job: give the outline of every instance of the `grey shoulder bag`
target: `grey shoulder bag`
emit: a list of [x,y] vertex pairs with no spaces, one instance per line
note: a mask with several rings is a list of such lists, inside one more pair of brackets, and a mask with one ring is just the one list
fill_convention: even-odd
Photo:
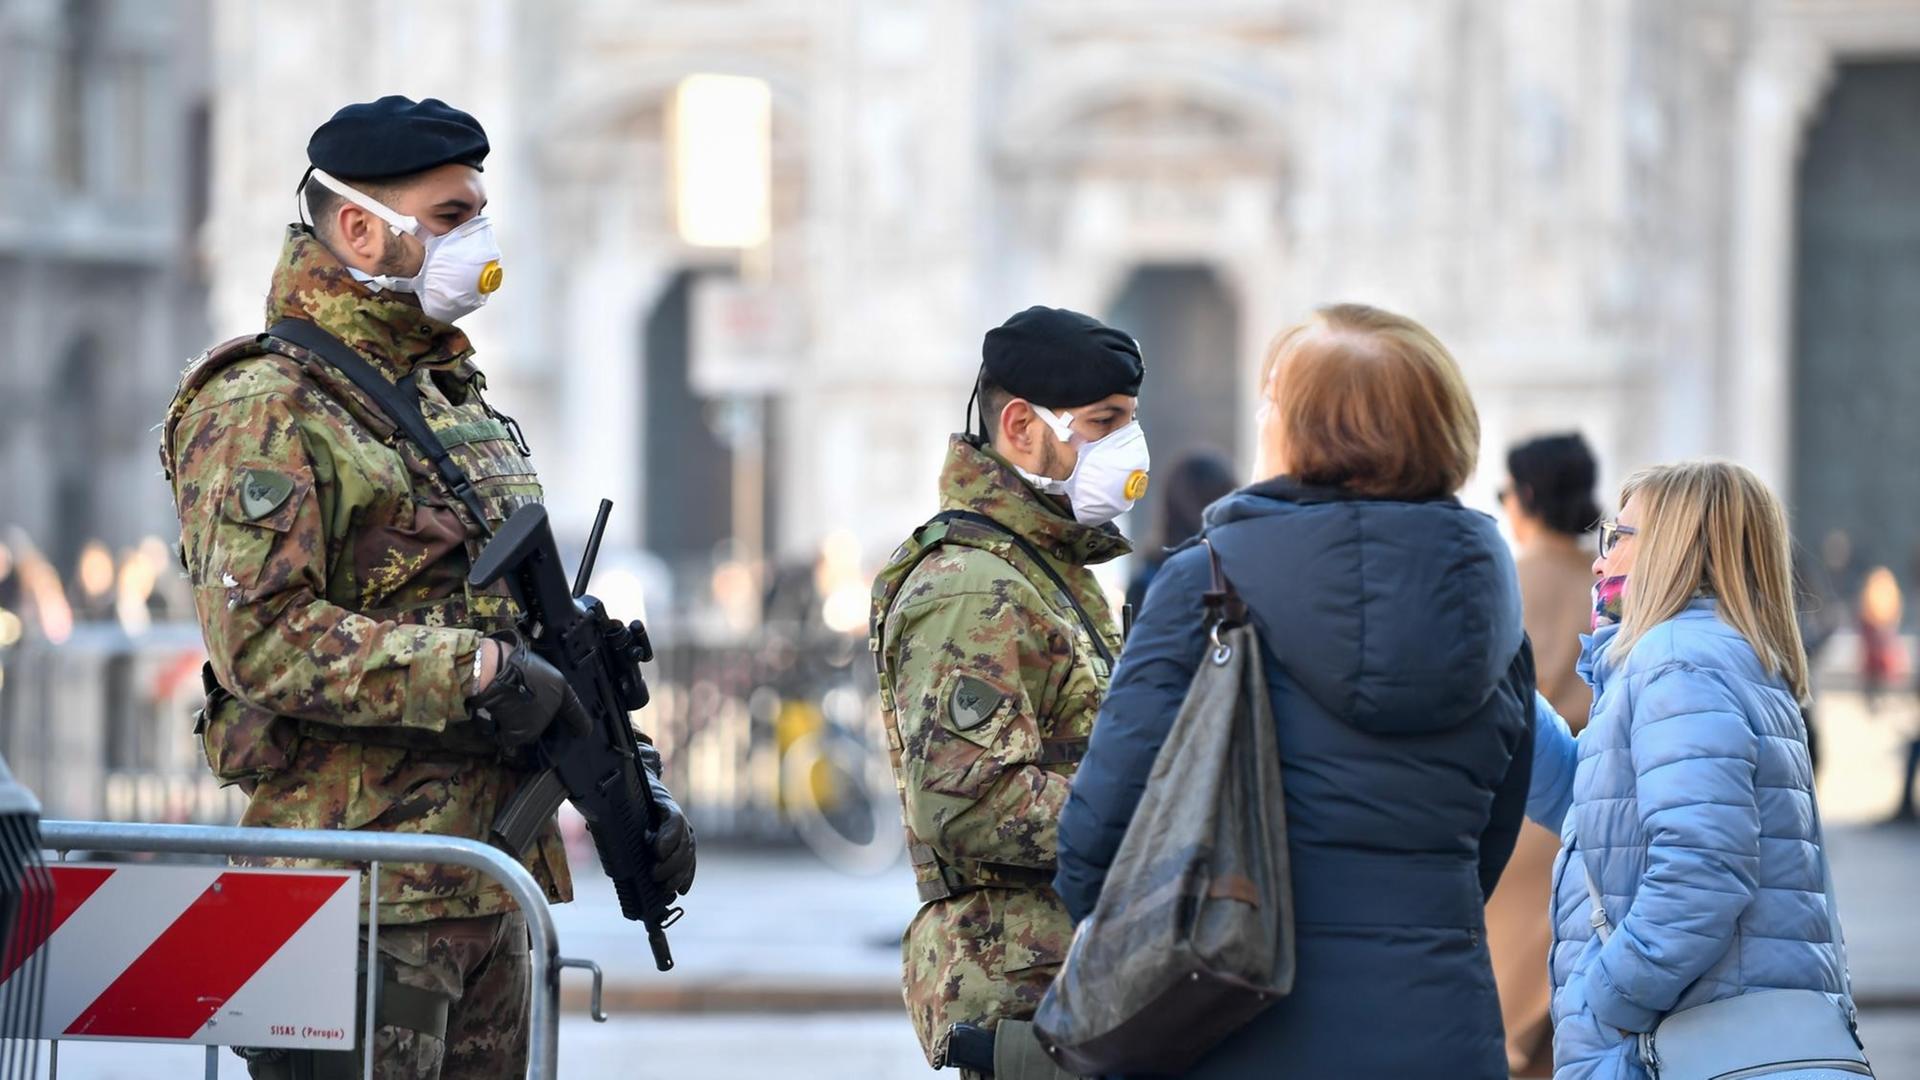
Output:
[[[1781,989],[1750,992],[1667,1014],[1650,1032],[1639,1035],[1639,1051],[1643,1065],[1655,1080],[1740,1080],[1791,1075],[1796,1078],[1873,1076],[1850,1009],[1841,1009],[1822,991]],[[1817,802],[1810,791],[1832,939],[1838,954],[1844,990],[1851,1001],[1850,974]],[[1582,870],[1591,899],[1591,923],[1603,944],[1614,929],[1597,884],[1581,852]]]
[[1055,1062],[1077,1075],[1185,1074],[1211,1049],[1292,990],[1295,960],[1291,881],[1280,758],[1257,632],[1207,540],[1202,540],[1213,562],[1213,588],[1204,594],[1208,642],[1183,702],[1154,764],[1091,916],[1077,927],[1064,963],[1033,1017],[1041,1045]]

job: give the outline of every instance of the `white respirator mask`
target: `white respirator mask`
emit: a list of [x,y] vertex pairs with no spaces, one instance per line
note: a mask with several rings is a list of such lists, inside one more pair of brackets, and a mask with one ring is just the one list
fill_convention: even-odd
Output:
[[355,277],[373,288],[413,293],[419,300],[423,311],[430,317],[450,324],[483,306],[502,283],[501,256],[490,219],[481,213],[442,235],[433,233],[412,216],[402,215],[315,167],[310,175],[336,194],[384,221],[394,235],[413,234],[426,248],[419,272],[410,277],[356,273]]
[[1077,522],[1095,527],[1107,524],[1131,508],[1146,493],[1149,483],[1150,455],[1144,432],[1136,420],[1098,440],[1086,441],[1071,430],[1072,414],[1056,414],[1043,406],[1030,406],[1060,440],[1077,446],[1078,454],[1073,472],[1064,480],[1038,477],[1021,470],[1022,476],[1046,493],[1066,496]]

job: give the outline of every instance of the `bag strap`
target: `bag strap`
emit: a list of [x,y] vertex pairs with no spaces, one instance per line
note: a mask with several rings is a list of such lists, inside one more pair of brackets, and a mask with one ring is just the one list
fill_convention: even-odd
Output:
[[1248,619],[1248,607],[1224,573],[1221,557],[1209,538],[1202,536],[1198,542],[1207,550],[1211,573],[1211,585],[1209,590],[1203,594],[1203,602],[1212,616],[1212,625],[1215,629],[1236,627],[1245,624]]
[[1612,925],[1605,908],[1603,895],[1584,856],[1584,851],[1576,850],[1581,859],[1582,871],[1590,901],[1590,924],[1604,946],[1612,934]]
[[471,482],[426,420],[420,406],[419,387],[411,380],[390,382],[352,348],[318,324],[306,320],[289,318],[275,323],[265,335],[300,347],[334,367],[367,396],[421,450],[446,485],[471,514],[484,537],[493,535],[483,504]]
[[1854,1004],[1849,961],[1837,904],[1837,896],[1817,798],[1810,783],[1809,797],[1829,919],[1831,940],[1835,948],[1840,969],[1842,988],[1846,997],[1849,1022],[1857,1024],[1857,1010]]
[[930,520],[934,522],[964,521],[994,530],[1011,539],[1047,576],[1069,603],[1086,630],[1097,653],[1111,671],[1114,665],[1114,658],[1099,629],[1066,581],[1040,551],[1024,537],[1009,527],[985,515],[972,511],[956,509],[942,512]]
[[1225,574],[1220,556],[1208,537],[1202,536],[1198,542],[1207,550],[1211,576],[1210,588],[1202,594],[1202,602],[1208,614],[1206,625],[1207,636],[1212,646],[1211,658],[1215,664],[1225,664],[1232,654],[1232,646],[1223,639],[1222,632],[1248,625],[1249,617],[1248,608]]
[[[1851,980],[1846,948],[1837,906],[1837,899],[1831,866],[1827,850],[1817,797],[1810,788],[1809,795],[1814,823],[1815,841],[1820,863],[1831,935],[1840,968],[1843,990],[1847,998],[1850,1022],[1855,1018],[1856,1010],[1853,1004]],[[1613,925],[1605,909],[1603,896],[1576,839],[1574,855],[1580,855],[1583,875],[1590,898],[1590,923],[1604,945],[1611,937]]]

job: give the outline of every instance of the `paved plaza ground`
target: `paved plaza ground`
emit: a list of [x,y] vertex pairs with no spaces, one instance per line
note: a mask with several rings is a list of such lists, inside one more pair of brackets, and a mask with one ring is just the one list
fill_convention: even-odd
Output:
[[[898,937],[916,906],[904,867],[872,879],[842,875],[801,850],[703,850],[698,884],[687,900],[688,916],[670,932],[679,968],[666,976],[654,971],[642,938],[619,915],[609,887],[589,868],[578,876],[579,901],[555,910],[563,954],[596,959],[608,974],[611,1023],[596,1026],[584,1015],[586,978],[567,972],[561,1060],[563,1077],[692,1080],[907,1078],[930,1075],[898,1006]],[[1835,693],[1821,701],[1825,751],[1821,783],[1865,1038],[1881,1080],[1920,1080],[1920,829],[1874,825],[1893,803],[1895,755],[1920,718],[1904,700],[1871,718],[1857,696]],[[203,1058],[196,1049],[69,1043],[63,1047],[61,1077],[76,1080],[125,1080],[202,1076]],[[221,1077],[244,1077],[237,1060],[226,1056]]]

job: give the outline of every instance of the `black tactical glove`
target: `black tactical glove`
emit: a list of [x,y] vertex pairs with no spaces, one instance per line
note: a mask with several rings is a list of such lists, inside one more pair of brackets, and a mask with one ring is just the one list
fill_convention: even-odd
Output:
[[693,832],[683,812],[659,776],[662,766],[661,754],[651,744],[642,742],[639,752],[643,765],[643,775],[649,785],[654,803],[660,813],[660,821],[655,833],[655,851],[656,861],[652,874],[655,881],[666,885],[681,896],[689,892],[695,872],[695,842]]
[[485,689],[468,699],[469,715],[476,729],[495,740],[509,755],[533,743],[559,718],[578,735],[586,735],[590,729],[590,719],[574,691],[557,669],[538,655],[517,635],[502,635],[496,638],[504,648],[498,672]]

